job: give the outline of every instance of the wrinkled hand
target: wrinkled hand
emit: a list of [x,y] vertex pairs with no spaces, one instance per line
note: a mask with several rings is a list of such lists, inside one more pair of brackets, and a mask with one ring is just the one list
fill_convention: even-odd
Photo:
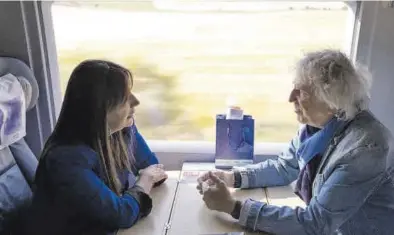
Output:
[[161,164],[153,164],[155,165],[151,165],[146,168],[139,171],[139,179],[136,183],[143,188],[145,192],[145,193],[149,194],[154,184],[168,178],[168,176],[163,168],[165,167]]
[[235,207],[236,201],[231,194],[225,182],[214,174],[215,173],[209,172],[208,172],[207,176],[212,183],[213,184],[203,191],[203,200],[208,208],[211,210],[215,210],[220,212],[231,213]]
[[[212,171],[211,173],[213,174],[224,182],[227,187],[233,187],[234,185],[234,173],[230,171],[224,171],[218,170],[216,171]],[[210,178],[209,176],[209,172],[206,172],[200,176],[197,180],[198,183],[197,188],[198,189],[200,194],[203,194],[204,188],[207,187],[214,185],[214,184]]]

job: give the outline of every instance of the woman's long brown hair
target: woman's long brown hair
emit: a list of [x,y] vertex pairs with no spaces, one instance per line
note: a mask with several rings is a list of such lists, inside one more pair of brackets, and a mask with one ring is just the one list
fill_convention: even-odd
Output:
[[120,195],[121,189],[117,172],[118,169],[126,169],[130,170],[130,158],[132,153],[127,151],[125,141],[121,132],[117,132],[111,135],[107,123],[107,114],[111,109],[128,101],[133,83],[131,72],[125,68],[117,64],[108,61],[98,60],[88,60],[79,64],[72,73],[67,86],[61,111],[55,128],[45,145],[41,158],[45,158],[45,155],[54,147],[62,145],[77,145],[81,144],[86,145],[93,149],[99,156],[104,180],[110,189]]

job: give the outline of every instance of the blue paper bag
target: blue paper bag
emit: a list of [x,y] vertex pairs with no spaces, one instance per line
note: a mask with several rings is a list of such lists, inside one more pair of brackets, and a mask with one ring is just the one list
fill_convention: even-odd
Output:
[[231,160],[253,160],[254,152],[254,119],[249,115],[244,115],[243,120],[226,119],[226,115],[220,114],[216,116],[216,146],[215,157],[216,159]]

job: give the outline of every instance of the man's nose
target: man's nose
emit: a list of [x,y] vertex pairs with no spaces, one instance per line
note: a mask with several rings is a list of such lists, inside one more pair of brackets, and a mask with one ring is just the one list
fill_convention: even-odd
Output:
[[292,91],[290,93],[288,100],[290,103],[297,101],[296,100],[295,90],[293,88]]

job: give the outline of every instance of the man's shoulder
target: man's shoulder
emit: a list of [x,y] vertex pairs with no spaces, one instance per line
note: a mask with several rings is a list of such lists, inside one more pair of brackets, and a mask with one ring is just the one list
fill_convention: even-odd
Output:
[[393,144],[393,138],[391,133],[388,128],[383,125],[372,113],[368,112],[363,112],[354,119],[344,133],[342,141],[344,146],[346,146],[349,150],[361,148],[371,148],[379,150],[387,149],[391,149]]

